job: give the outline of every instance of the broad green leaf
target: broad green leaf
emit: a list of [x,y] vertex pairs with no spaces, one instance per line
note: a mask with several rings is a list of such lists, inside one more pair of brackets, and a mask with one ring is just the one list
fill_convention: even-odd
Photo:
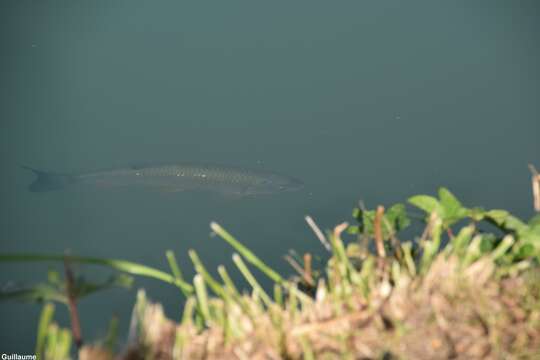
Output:
[[459,201],[447,188],[441,187],[438,192],[440,200],[441,205],[445,211],[446,215],[452,215],[460,212],[463,208],[462,204]]
[[468,214],[468,209],[464,208],[457,198],[446,188],[440,188],[439,191],[440,203],[443,209],[444,213],[443,222],[445,227],[448,227],[467,216]]
[[529,227],[534,228],[540,228],[540,214],[537,214],[530,219],[528,223]]
[[492,223],[504,231],[510,231],[519,233],[527,230],[527,225],[520,220],[509,213],[508,211],[496,209],[485,212],[485,216],[486,220]]
[[347,233],[353,235],[357,234],[361,231],[359,231],[359,227],[354,225],[352,225],[347,228]]
[[406,212],[405,204],[398,203],[389,208],[385,214],[386,219],[390,223],[393,228],[392,230],[394,233],[402,230],[409,226],[411,222]]
[[477,222],[482,220],[485,218],[486,210],[480,207],[473,207],[475,208],[468,209],[467,212],[467,216],[468,216],[475,221],[477,221]]
[[528,226],[519,219],[516,217],[512,215],[508,216],[504,224],[506,230],[514,231],[520,233],[518,232],[526,231],[528,230]]
[[516,257],[519,259],[524,259],[533,256],[537,253],[535,247],[531,244],[526,244],[522,246],[517,250]]
[[481,236],[481,240],[479,249],[482,254],[485,254],[493,250],[496,239],[495,235],[489,234],[482,234]]
[[[382,221],[382,230],[384,239],[388,239],[391,235],[396,233],[410,225],[410,220],[407,215],[405,206],[399,203],[390,207],[384,214]],[[351,226],[347,229],[349,234],[365,233],[369,236],[374,236],[374,230],[375,210],[362,210],[357,208],[353,213],[356,217],[359,224],[358,226]]]
[[510,215],[508,211],[499,209],[494,209],[488,211],[484,213],[484,217],[488,218],[494,222],[495,224],[499,226],[503,224],[506,218]]
[[425,195],[418,195],[409,198],[408,201],[411,204],[425,211],[428,215],[435,211],[440,216],[444,216],[441,205],[437,199],[431,196]]
[[373,224],[375,215],[375,211],[371,210],[367,210],[365,211],[358,208],[354,213],[357,220],[359,224],[358,223],[357,229],[350,231],[357,231],[357,233],[364,233],[370,236],[374,235],[373,234]]
[[524,244],[529,244],[533,246],[540,251],[540,227],[536,227],[534,228],[526,228],[528,229],[519,233],[518,234],[518,239],[519,243]]

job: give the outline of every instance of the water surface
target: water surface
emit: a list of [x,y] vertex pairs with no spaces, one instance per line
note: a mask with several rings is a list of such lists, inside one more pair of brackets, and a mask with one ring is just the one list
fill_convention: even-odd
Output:
[[[186,250],[195,248],[211,270],[222,262],[232,269],[229,247],[209,233],[208,222],[216,220],[284,274],[290,271],[282,256],[289,248],[325,254],[303,221],[304,214],[311,213],[323,228],[350,218],[350,210],[360,198],[369,206],[394,203],[416,193],[432,193],[442,184],[472,205],[506,208],[523,217],[531,214],[528,162],[539,164],[540,93],[538,4],[534,1],[435,2],[423,1],[330,2],[324,1],[270,3],[233,1],[209,3],[3,1],[0,7],[0,94],[2,127],[0,133],[0,251],[72,252],[77,254],[123,258],[166,269],[164,250],[174,249],[187,276],[193,276]],[[213,162],[288,174],[306,183],[302,191],[236,200],[208,194],[147,192],[141,189],[77,189],[39,194],[27,192],[33,175],[19,168],[21,164],[57,171],[81,171],[153,161],[162,162]],[[90,340],[104,334],[110,315],[117,313],[126,327],[135,292],[113,291],[84,299],[80,305],[84,336]],[[32,352],[39,305],[1,303],[1,352]],[[182,301],[176,289],[143,279],[136,284],[147,288],[151,297],[164,303],[169,316],[179,319]],[[1,265],[0,280],[44,281],[47,264]],[[87,277],[103,278],[107,273],[99,269],[83,268]],[[58,321],[67,326],[67,313],[59,308]]]

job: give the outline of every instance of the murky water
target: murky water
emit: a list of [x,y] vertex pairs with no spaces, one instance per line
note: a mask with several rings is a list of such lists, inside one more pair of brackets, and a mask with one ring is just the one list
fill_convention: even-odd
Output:
[[[491,1],[473,5],[468,2],[390,1],[337,3],[321,1],[275,3],[245,2],[188,3],[178,2],[51,2],[5,1],[0,6],[1,107],[0,252],[62,252],[67,249],[76,254],[122,258],[166,269],[165,250],[174,249],[188,277],[193,274],[186,250],[195,248],[211,270],[223,262],[233,271],[230,247],[209,234],[208,222],[216,220],[284,274],[290,271],[282,256],[289,248],[323,254],[323,250],[305,224],[302,216],[309,213],[325,228],[350,218],[350,210],[360,198],[369,206],[400,201],[413,194],[434,192],[440,184],[448,187],[468,204],[506,208],[523,217],[532,214],[527,163],[539,164],[540,104],[540,55],[536,1]],[[165,162],[213,162],[277,172],[300,178],[306,185],[302,191],[242,199],[209,194],[118,189],[88,188],[38,194],[26,190],[34,175],[18,167],[23,164],[54,171],[80,171],[154,161]],[[40,306],[5,302],[0,304],[1,352],[32,352]],[[135,292],[116,290],[94,295],[80,302],[84,337],[91,340],[104,334],[111,314],[118,314],[126,327]],[[27,283],[45,279],[49,264],[0,264],[0,280]],[[150,280],[137,280],[136,286],[146,287],[153,299],[163,302],[170,317],[179,318],[182,300],[176,289]],[[108,272],[84,267],[85,277],[103,279]],[[67,313],[59,306],[57,320],[67,326]]]

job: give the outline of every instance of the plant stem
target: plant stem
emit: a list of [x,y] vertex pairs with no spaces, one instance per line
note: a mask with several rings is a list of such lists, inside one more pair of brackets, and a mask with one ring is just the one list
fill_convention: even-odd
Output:
[[69,263],[70,259],[69,256],[65,256],[64,261],[64,265],[66,280],[66,294],[68,301],[68,305],[71,321],[72,333],[77,350],[79,350],[83,343],[79,314],[77,309],[75,289],[75,281],[73,273]]

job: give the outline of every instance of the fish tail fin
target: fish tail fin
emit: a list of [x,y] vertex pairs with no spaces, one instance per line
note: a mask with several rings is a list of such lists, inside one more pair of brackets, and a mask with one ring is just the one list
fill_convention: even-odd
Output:
[[44,192],[49,191],[60,190],[72,184],[76,181],[76,177],[72,175],[66,174],[61,174],[40,170],[27,166],[22,165],[21,167],[28,170],[32,171],[37,177],[34,182],[29,185],[28,189],[32,192]]

